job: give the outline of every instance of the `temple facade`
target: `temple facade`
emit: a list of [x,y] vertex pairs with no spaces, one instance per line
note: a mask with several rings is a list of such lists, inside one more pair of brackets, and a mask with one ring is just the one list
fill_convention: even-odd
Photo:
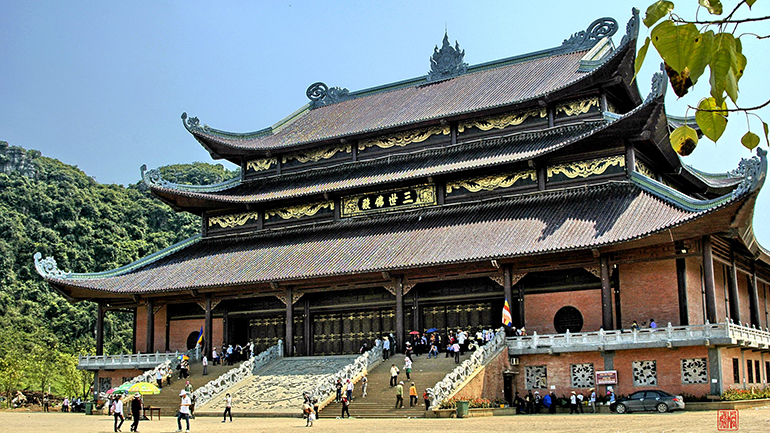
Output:
[[[201,234],[116,270],[92,274],[73,274],[58,269],[54,258],[35,255],[37,269],[52,287],[72,302],[85,300],[98,303],[97,355],[102,351],[102,316],[107,309],[135,312],[135,349],[141,353],[191,349],[203,327],[205,353],[215,345],[253,342],[260,351],[283,339],[286,356],[352,353],[383,335],[392,334],[400,348],[410,331],[500,328],[504,301],[510,303],[514,326],[527,329],[528,337],[509,338],[509,388],[569,391],[609,385],[622,395],[651,386],[700,396],[767,382],[770,373],[769,326],[770,257],[753,237],[753,207],[768,170],[763,150],[728,173],[710,174],[686,165],[669,145],[669,131],[693,120],[667,115],[663,101],[668,81],[663,73],[655,74],[649,94],[641,95],[633,76],[639,20],[636,10],[617,43],[612,40],[619,27],[614,19],[603,17],[554,48],[475,65],[464,63],[465,52],[446,37],[431,55],[428,75],[358,91],[316,83],[307,88],[308,104],[271,127],[247,133],[232,133],[202,125],[198,118],[182,114],[183,127],[216,159],[225,159],[241,166],[241,177],[216,185],[194,186],[168,183],[158,170],[141,169],[143,180],[155,195],[176,210],[202,216]],[[633,322],[647,326],[654,319],[658,330],[630,331]]]

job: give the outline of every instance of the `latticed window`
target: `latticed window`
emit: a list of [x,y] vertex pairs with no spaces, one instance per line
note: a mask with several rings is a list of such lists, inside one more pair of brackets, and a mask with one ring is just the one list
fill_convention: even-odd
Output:
[[544,365],[540,366],[529,366],[525,367],[525,384],[527,389],[543,389],[547,387],[547,367]]
[[656,361],[652,360],[648,361],[636,361],[632,362],[634,386],[644,386],[657,385],[657,378]]
[[753,364],[752,360],[748,360],[747,363],[747,371],[748,383],[753,383],[754,381],[753,368]]
[[734,383],[740,383],[740,363],[739,359],[735,358],[733,358],[733,373]]
[[707,383],[708,379],[707,362],[706,358],[694,358],[690,359],[681,359],[681,375],[683,384],[694,384]]
[[583,364],[571,364],[571,382],[573,388],[589,388],[594,386],[594,365],[591,363],[587,363]]

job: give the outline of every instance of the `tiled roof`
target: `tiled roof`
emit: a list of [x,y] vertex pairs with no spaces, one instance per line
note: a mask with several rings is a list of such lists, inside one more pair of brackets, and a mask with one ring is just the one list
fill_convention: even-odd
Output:
[[687,209],[679,204],[687,198],[666,196],[662,184],[658,190],[638,183],[633,179],[629,182],[611,182],[585,187],[537,193],[467,205],[444,206],[374,219],[348,219],[312,228],[260,232],[255,235],[202,239],[141,267],[108,277],[98,278],[67,274],[50,274],[46,277],[51,284],[124,294],[172,291],[197,288],[296,280],[513,257],[599,247],[628,241],[678,226],[743,198],[732,196],[718,202],[705,202],[702,210]]

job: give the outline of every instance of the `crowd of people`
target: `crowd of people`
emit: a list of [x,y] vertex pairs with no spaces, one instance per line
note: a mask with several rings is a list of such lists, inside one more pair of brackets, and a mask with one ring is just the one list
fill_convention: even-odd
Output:
[[[590,388],[587,394],[579,393],[572,390],[569,396],[563,394],[558,398],[553,390],[541,398],[539,391],[530,390],[522,397],[519,392],[515,393],[513,404],[516,409],[516,414],[536,414],[545,411],[551,414],[555,414],[558,407],[566,408],[569,407],[571,414],[578,414],[585,413],[590,407],[591,413],[596,413],[596,405],[599,399],[596,392],[595,388]],[[604,400],[608,402],[610,407],[610,411],[614,411],[615,397],[613,389],[609,387]]]

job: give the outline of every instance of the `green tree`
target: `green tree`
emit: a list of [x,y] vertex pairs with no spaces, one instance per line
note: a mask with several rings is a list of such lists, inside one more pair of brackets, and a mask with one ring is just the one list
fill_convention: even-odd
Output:
[[[725,9],[721,0],[698,0],[699,7],[693,19],[686,19],[674,13],[675,3],[667,0],[659,0],[647,8],[643,22],[651,31],[638,53],[635,68],[638,73],[651,44],[664,61],[664,67],[673,90],[677,96],[682,97],[700,80],[708,66],[710,72],[709,81],[709,94],[698,102],[697,107],[690,106],[695,112],[695,120],[704,135],[716,142],[724,133],[730,112],[742,112],[747,116],[748,130],[740,141],[745,147],[752,149],[761,143],[759,136],[751,130],[751,118],[759,119],[766,141],[770,144],[768,125],[755,112],[770,104],[770,100],[756,106],[747,107],[738,105],[739,84],[749,61],[743,51],[742,38],[766,39],[770,36],[753,33],[739,33],[745,26],[770,20],[770,16],[752,16],[751,9],[757,0],[740,0],[730,9]],[[698,134],[691,127],[684,125],[671,132],[671,145],[681,156],[689,155],[697,146]],[[704,10],[714,19],[701,19],[697,14]],[[748,16],[738,18],[738,14],[747,12]]]

